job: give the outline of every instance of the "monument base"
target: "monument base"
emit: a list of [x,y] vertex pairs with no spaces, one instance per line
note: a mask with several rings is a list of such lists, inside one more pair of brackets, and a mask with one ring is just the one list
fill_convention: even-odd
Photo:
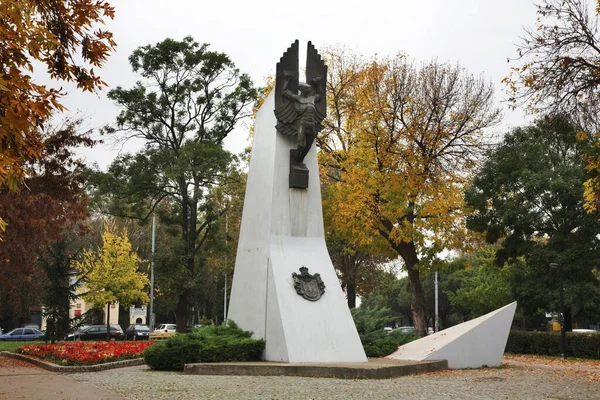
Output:
[[308,188],[309,171],[305,164],[301,162],[296,161],[298,149],[290,149],[290,162],[289,185],[290,188],[297,188],[304,189]]
[[[266,303],[267,311],[265,339],[266,343],[265,360],[284,362],[366,362],[367,360],[355,328],[335,271],[329,258],[324,240],[319,238],[293,237],[274,236],[271,241],[267,275],[267,294]],[[297,291],[293,275],[301,275],[301,268],[307,268],[310,275],[319,274],[317,279],[324,284],[324,292],[314,301],[308,300],[305,293],[301,294]],[[317,291],[319,287],[315,284]]]

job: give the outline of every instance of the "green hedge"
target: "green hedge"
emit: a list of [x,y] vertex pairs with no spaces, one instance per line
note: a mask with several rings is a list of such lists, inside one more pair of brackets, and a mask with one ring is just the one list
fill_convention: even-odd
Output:
[[398,347],[411,341],[412,341],[418,338],[411,333],[401,333],[399,330],[393,331],[388,335],[388,333],[382,330],[360,335],[360,338],[367,357],[384,357],[391,354],[396,351]]
[[392,331],[389,335],[383,328],[390,325],[396,318],[392,316],[391,309],[384,307],[369,307],[364,305],[351,310],[354,321],[362,344],[367,357],[384,357],[396,351],[398,347],[418,338],[411,333],[403,333],[399,330]]
[[164,341],[155,344],[147,348],[144,353],[145,362],[154,370],[183,370],[184,364],[199,362],[253,361],[260,360],[265,344],[264,340],[256,340],[251,338],[251,332],[241,330],[233,321],[229,321],[229,325],[223,326],[211,325],[195,329],[191,333],[175,335]]
[[[511,330],[509,336],[506,348],[506,352],[520,354],[528,354],[558,356],[561,354],[561,338],[560,333],[550,332],[535,332],[515,330]],[[568,357],[587,358],[600,359],[600,334],[596,333],[587,334],[566,332],[566,348]]]

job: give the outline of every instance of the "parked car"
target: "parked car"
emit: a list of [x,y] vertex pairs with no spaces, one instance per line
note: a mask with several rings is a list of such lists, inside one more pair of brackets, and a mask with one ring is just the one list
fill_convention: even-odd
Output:
[[588,334],[595,333],[599,333],[599,331],[592,329],[573,329],[572,332],[575,333],[584,333]]
[[413,326],[401,326],[403,327],[398,327],[397,330],[400,330],[401,333],[410,333],[415,331],[415,327]]
[[160,340],[165,339],[175,334],[176,334],[176,325],[174,324],[161,324],[152,332],[150,333],[149,338],[151,340]]
[[[106,340],[106,325],[93,325],[81,330],[77,331],[74,335],[74,340],[100,340],[98,341]],[[125,336],[124,332],[119,325],[110,325],[110,340],[124,340]]]
[[204,325],[200,324],[192,324],[194,325],[190,325],[186,327],[187,332],[191,332],[195,329],[201,328]]
[[384,332],[385,332],[389,335],[393,330],[393,328],[391,327],[385,327],[383,328]]
[[126,340],[148,340],[150,331],[148,325],[138,324],[131,324],[125,332]]
[[165,332],[176,332],[176,324],[162,324],[157,327],[156,327],[154,331]]
[[82,332],[88,328],[89,328],[89,325],[81,325],[76,329],[68,334],[64,340],[71,341],[75,340],[76,336],[77,336]]
[[45,334],[37,329],[29,328],[16,328],[9,332],[0,336],[0,341],[21,341],[38,340],[42,340],[45,338]]

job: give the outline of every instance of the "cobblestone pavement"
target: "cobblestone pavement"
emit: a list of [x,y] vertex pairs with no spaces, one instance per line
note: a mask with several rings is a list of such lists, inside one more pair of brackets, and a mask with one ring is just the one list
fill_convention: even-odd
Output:
[[71,375],[75,380],[117,392],[130,399],[330,399],[503,399],[580,399],[591,400],[600,399],[600,363],[571,366],[536,364],[512,359],[505,362],[502,367],[471,370],[444,371],[385,380],[347,380],[324,378],[211,376],[188,375],[151,371],[144,367],[133,367],[96,373]]
[[[90,373],[62,374],[48,372],[32,366],[22,366],[24,373],[30,374],[30,383],[25,393],[23,386],[15,386],[12,379],[0,380],[0,400],[19,399],[88,399],[92,393],[103,393],[101,398],[152,399],[367,399],[575,399],[595,400],[600,398],[600,362],[545,361],[540,359],[513,356],[506,358],[502,367],[471,370],[457,370],[437,372],[385,380],[348,380],[324,378],[226,376],[185,375],[178,373],[150,371],[145,365]],[[65,391],[47,393],[46,382],[60,382]],[[79,389],[79,395],[72,395],[70,389]],[[4,373],[0,364],[0,379]],[[38,395],[31,396],[32,391]]]

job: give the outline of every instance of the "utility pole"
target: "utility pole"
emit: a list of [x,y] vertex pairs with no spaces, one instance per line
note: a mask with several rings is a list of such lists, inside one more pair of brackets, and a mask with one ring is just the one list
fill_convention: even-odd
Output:
[[[227,325],[227,273],[225,273],[224,295],[224,316],[223,323]],[[228,216],[226,212],[225,214],[226,231],[225,242],[226,246],[226,250],[227,252],[227,248],[228,222]],[[227,256],[225,256],[225,266],[227,269],[227,260],[228,260]]]
[[439,322],[438,301],[438,273],[439,272],[435,271],[434,276],[435,300],[435,319],[434,323],[435,325],[434,329],[436,333],[439,332]]
[[156,222],[156,218],[155,213],[153,210],[152,221],[152,228],[151,251],[150,274],[150,300],[149,298],[150,303],[149,308],[150,306],[149,315],[150,313],[149,319],[150,318],[149,328],[151,332],[154,330],[155,320],[153,303],[154,301],[154,268],[155,240]]
[[561,328],[561,359],[566,359],[566,344],[565,321],[565,317],[564,294],[564,278],[561,264],[555,263],[549,263],[550,267],[558,269],[558,271],[560,278],[560,290],[559,295],[560,309],[560,318],[559,320]]

